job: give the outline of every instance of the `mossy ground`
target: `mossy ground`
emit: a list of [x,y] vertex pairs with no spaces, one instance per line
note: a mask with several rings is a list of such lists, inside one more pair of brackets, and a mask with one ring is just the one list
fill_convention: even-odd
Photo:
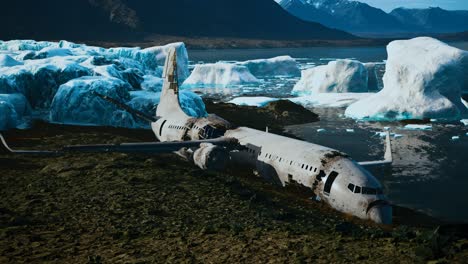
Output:
[[[230,172],[220,173],[202,171],[172,155],[77,154],[58,157],[35,157],[0,155],[0,263],[36,263],[41,262],[78,263],[182,263],[200,262],[205,263],[300,263],[304,262],[325,263],[423,263],[430,260],[437,260],[448,263],[465,262],[468,256],[468,241],[455,233],[434,232],[435,227],[421,228],[402,226],[382,227],[341,215],[322,204],[309,200],[309,192],[294,187],[283,188],[272,185],[249,173]],[[150,141],[153,137],[150,131],[44,125],[28,131],[11,131],[6,135],[12,146],[49,149],[68,144]]]

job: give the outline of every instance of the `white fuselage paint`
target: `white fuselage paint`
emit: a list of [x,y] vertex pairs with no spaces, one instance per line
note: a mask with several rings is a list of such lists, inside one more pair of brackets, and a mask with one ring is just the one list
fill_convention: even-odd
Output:
[[[358,164],[339,151],[315,144],[257,130],[245,127],[241,127],[226,131],[224,136],[228,138],[236,138],[244,149],[230,152],[230,162],[256,171],[263,177],[275,183],[283,185],[294,182],[310,188],[312,194],[324,201],[337,210],[347,214],[351,214],[363,219],[370,219],[379,223],[391,223],[391,206],[386,203],[387,199],[381,192],[382,187],[375,177]],[[157,122],[152,124],[153,130],[160,141],[183,141],[187,134],[193,141],[198,138],[191,138],[198,134],[201,128],[195,125],[187,126],[190,121],[194,124],[205,123],[204,119],[195,122],[188,117],[186,120],[175,119],[161,119]],[[324,186],[332,172],[337,174],[328,191]],[[349,189],[350,184],[359,187],[361,192],[356,193]],[[362,187],[366,187],[367,193],[362,193]]]
[[[230,129],[230,125],[224,120],[215,116],[209,116],[205,118],[192,118],[185,114],[181,108],[178,96],[179,91],[177,73],[177,55],[174,48],[168,53],[163,74],[164,81],[159,104],[156,111],[157,121],[151,124],[154,133],[161,142],[193,140],[222,137],[237,139],[242,148],[230,152],[230,162],[243,165],[257,171],[264,177],[284,186],[287,182],[296,182],[310,188],[316,196],[320,198],[339,211],[357,216],[364,219],[370,219],[378,223],[390,224],[392,220],[392,210],[381,190],[381,185],[368,171],[342,153],[335,150],[307,142],[244,127]],[[210,155],[218,150],[209,144],[205,150],[201,145],[199,155]],[[203,169],[209,167],[205,160],[216,160],[216,157],[207,157],[196,161],[201,164]]]

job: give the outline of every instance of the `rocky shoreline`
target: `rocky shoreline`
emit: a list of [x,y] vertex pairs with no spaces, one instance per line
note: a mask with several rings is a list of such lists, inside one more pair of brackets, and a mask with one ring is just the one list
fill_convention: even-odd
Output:
[[[0,204],[0,263],[72,262],[107,263],[123,262],[156,263],[178,262],[271,262],[275,263],[294,262],[342,263],[356,261],[367,263],[420,263],[435,259],[440,263],[462,263],[468,256],[468,234],[466,225],[451,225],[405,208],[395,207],[395,226],[380,226],[338,213],[322,204],[311,200],[308,191],[297,187],[282,188],[268,183],[248,172],[230,171],[219,173],[202,171],[172,155],[83,154],[58,157],[33,157],[5,155],[0,154],[0,186],[2,193]],[[81,127],[36,123],[31,130],[12,130],[4,134],[13,147],[51,149],[70,144],[106,143],[152,141],[154,137],[150,130],[136,130],[105,127]],[[281,131],[281,127],[289,122],[312,122],[319,117],[312,113],[305,115],[302,109],[276,102],[261,111],[242,106],[242,112],[247,111],[249,119],[234,114],[241,108],[227,104],[214,104],[207,101],[207,110],[220,115],[240,125],[255,124],[260,128],[276,118],[278,126],[271,128]]]

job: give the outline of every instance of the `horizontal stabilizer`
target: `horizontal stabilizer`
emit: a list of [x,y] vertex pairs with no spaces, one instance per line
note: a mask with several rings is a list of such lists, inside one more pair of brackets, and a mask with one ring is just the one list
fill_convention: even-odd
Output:
[[183,148],[197,148],[203,143],[210,143],[217,146],[234,147],[238,145],[238,140],[231,138],[221,138],[205,140],[172,142],[155,142],[133,143],[111,144],[80,145],[65,146],[59,150],[50,151],[32,150],[15,150],[10,148],[2,135],[0,133],[1,148],[4,152],[14,154],[23,154],[42,155],[46,154],[51,155],[58,155],[68,153],[107,153],[111,152],[126,153],[151,153],[155,154],[160,153],[171,153],[179,150]]
[[364,166],[377,166],[381,165],[392,164],[393,162],[393,158],[391,146],[390,133],[388,130],[386,133],[386,144],[385,149],[384,160],[374,161],[372,161],[358,162],[359,165]]

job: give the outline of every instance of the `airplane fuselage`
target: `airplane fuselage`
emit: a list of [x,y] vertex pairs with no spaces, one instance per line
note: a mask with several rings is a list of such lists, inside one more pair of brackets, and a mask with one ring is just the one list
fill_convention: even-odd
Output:
[[[382,187],[375,177],[345,154],[336,150],[315,144],[245,127],[222,130],[223,135],[219,135],[220,131],[212,137],[220,136],[237,139],[242,148],[229,151],[229,157],[228,162],[233,165],[251,169],[266,179],[277,184],[284,186],[288,184],[299,184],[311,189],[311,196],[315,196],[318,200],[322,200],[337,210],[347,214],[351,214],[363,219],[370,219],[379,223],[391,223],[392,211],[382,191]],[[196,140],[200,139],[200,134],[209,136],[205,129],[214,130],[209,125],[213,118],[190,118],[183,120],[162,119],[152,125],[153,131],[160,141],[173,141]]]

